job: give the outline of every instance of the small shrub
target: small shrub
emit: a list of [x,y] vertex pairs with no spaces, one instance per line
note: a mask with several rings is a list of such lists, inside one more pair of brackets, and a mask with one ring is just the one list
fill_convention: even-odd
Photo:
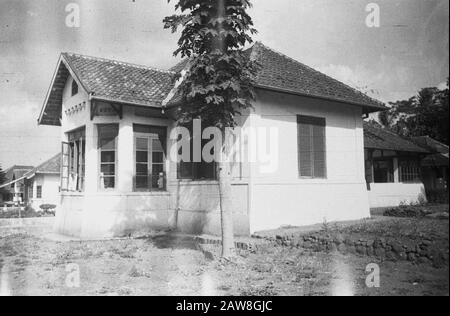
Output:
[[322,228],[322,232],[327,233],[331,232],[330,231],[330,227],[331,228],[329,223],[328,223],[326,218],[323,219]]
[[416,208],[412,206],[398,206],[400,207],[391,208],[385,211],[383,215],[385,216],[392,217],[413,218],[417,218],[426,216],[421,212],[420,208]]
[[25,208],[25,212],[28,213],[36,213],[35,209],[30,205],[27,205]]
[[44,205],[40,205],[40,209],[44,214],[55,215],[55,213],[56,205],[52,204],[42,204]]
[[449,193],[448,189],[430,189],[426,191],[426,195],[429,203],[446,204],[450,203],[449,202]]
[[40,209],[42,209],[44,211],[48,211],[56,209],[56,205],[50,204],[42,204],[44,205],[40,205]]

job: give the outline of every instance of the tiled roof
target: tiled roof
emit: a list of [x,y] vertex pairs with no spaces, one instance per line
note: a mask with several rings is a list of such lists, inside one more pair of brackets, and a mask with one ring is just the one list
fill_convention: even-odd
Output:
[[[186,67],[188,61],[184,60],[170,70],[166,71],[128,63],[70,53],[62,53],[60,60],[39,119],[39,124],[54,125],[60,125],[62,95],[65,83],[71,71],[86,91],[94,99],[127,104],[160,107],[174,87],[174,81],[176,74]],[[256,43],[246,51],[249,57],[259,62],[261,68],[257,75],[256,82],[258,88],[270,89],[282,92],[337,101],[362,106],[366,113],[385,109],[383,104],[356,90],[295,60],[273,50],[260,43]],[[176,92],[170,104],[177,100]]]
[[385,106],[380,102],[316,70],[271,49],[259,42],[247,51],[253,60],[255,60],[261,65],[261,69],[258,74],[256,80],[258,86],[282,90],[307,96],[323,98],[349,103],[356,104],[366,107],[372,111],[377,111],[385,109]]
[[6,178],[10,181],[13,181],[13,179],[18,179],[20,178],[34,168],[33,166],[25,166],[19,165],[15,165],[9,168],[4,171],[5,173]]
[[388,150],[406,152],[423,153],[426,154],[431,152],[415,144],[411,141],[404,138],[395,133],[374,125],[370,123],[364,122],[364,136],[365,148],[373,149]]
[[434,167],[439,166],[449,166],[449,146],[446,145],[428,136],[424,136],[420,137],[415,137],[411,139],[418,145],[434,153],[434,154],[428,156],[422,160],[422,166],[430,166]]
[[9,168],[4,171],[5,172],[6,182],[0,185],[0,189],[2,189],[8,192],[10,191],[10,185],[15,182],[23,180],[25,176],[29,171],[33,169],[33,167],[31,166],[26,166],[16,165]]
[[30,178],[36,174],[60,174],[61,164],[61,153],[60,153],[48,160],[43,163],[26,174],[27,177]]
[[172,88],[175,73],[170,71],[165,71],[138,65],[110,60],[91,57],[68,53],[62,53],[65,59],[85,88],[89,93],[93,93],[96,98],[103,98],[114,101],[134,104],[151,105],[162,102]]
[[437,153],[445,154],[449,155],[449,146],[446,145],[428,136],[424,136],[420,137],[413,137],[412,140],[414,142],[418,145],[430,151]]
[[40,124],[60,126],[60,121],[63,90],[70,72],[72,72],[86,91],[94,99],[119,103],[139,105],[156,107],[160,107],[162,102],[173,87],[173,80],[176,72],[161,70],[148,67],[123,62],[69,53],[62,53],[55,74],[39,119]]
[[[259,63],[261,68],[258,73],[256,79],[257,87],[278,90],[284,92],[303,95],[313,97],[323,98],[347,103],[356,104],[365,107],[369,112],[378,111],[386,109],[384,104],[344,84],[297,61],[271,49],[257,41],[252,47],[245,51],[248,56]],[[171,71],[180,72],[187,66],[188,60],[185,59],[170,69]],[[173,99],[171,103],[175,103]]]

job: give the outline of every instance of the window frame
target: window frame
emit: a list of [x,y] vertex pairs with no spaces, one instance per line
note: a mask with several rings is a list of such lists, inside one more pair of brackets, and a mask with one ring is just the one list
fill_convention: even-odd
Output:
[[[422,175],[421,171],[420,162],[419,160],[403,157],[398,157],[398,162],[399,182],[402,183],[408,184],[419,183],[422,181]],[[416,167],[417,175],[415,172],[411,172],[407,173],[409,175],[407,176],[416,175],[416,176],[413,180],[405,179],[404,178],[404,172],[402,164],[406,162],[407,163],[411,163],[415,164],[415,169]]]
[[[133,192],[163,192],[167,190],[166,177],[166,159],[167,161],[166,153],[164,150],[164,144],[161,144],[163,150],[159,151],[154,151],[153,143],[155,140],[160,141],[159,135],[151,133],[146,133],[134,132],[133,160]],[[139,163],[137,160],[137,138],[146,139],[147,141],[147,188],[137,188],[137,164]],[[162,165],[163,173],[164,174],[163,179],[164,179],[163,188],[153,188],[153,167],[155,164]],[[153,163],[153,153],[163,153],[163,159],[161,163]]]
[[[97,132],[97,146],[98,162],[97,181],[98,191],[102,192],[115,191],[118,189],[118,147],[119,127],[119,123],[108,123],[106,124],[96,124]],[[103,127],[107,127],[110,126],[115,126],[117,133],[114,139],[114,163],[102,163],[102,152],[110,152],[113,150],[102,150],[101,145],[100,129]],[[102,175],[101,168],[103,164],[114,165],[114,176],[105,176],[109,178],[114,178],[114,188],[106,188],[102,184],[102,180],[106,177]]]
[[36,199],[42,199],[42,198],[43,194],[42,196],[43,190],[42,192],[43,186],[41,185],[37,185],[36,188]]
[[79,92],[79,86],[75,79],[73,77],[71,85],[71,97],[72,97],[78,94]]
[[[177,180],[183,181],[200,182],[205,182],[218,181],[217,167],[217,163],[215,160],[210,163],[204,162],[205,161],[200,162],[196,162],[192,161],[193,159],[193,130],[192,126],[184,126],[189,129],[190,135],[190,157],[191,161],[187,162],[181,161],[176,163],[177,173]],[[213,169],[213,178],[198,178],[199,171],[202,165],[211,165]],[[190,176],[185,177],[181,175],[181,164],[190,165]],[[201,151],[203,148],[211,139],[205,139],[201,138]],[[202,132],[203,135],[203,129]]]
[[28,189],[28,198],[30,199],[34,199],[34,191],[33,189],[34,185],[33,181],[30,181]]
[[[373,164],[373,182],[374,184],[378,184],[395,183],[396,181],[394,159],[393,157],[376,157],[378,158],[373,158],[372,162]],[[380,182],[376,180],[376,164],[382,162],[388,162],[390,165],[390,172],[387,176],[392,178],[391,182],[388,178],[388,181],[384,182]]]
[[[328,178],[327,148],[327,125],[325,117],[320,117],[305,115],[297,115],[297,159],[298,175],[299,179],[327,180]],[[300,130],[301,124],[305,125],[309,125],[310,130],[311,134],[311,150],[310,154],[311,172],[311,176],[302,175],[301,166],[301,145]],[[323,145],[324,163],[324,167],[323,172],[324,176],[315,176],[315,160],[314,139],[314,127],[317,126],[323,128]]]
[[[85,163],[86,155],[85,157],[86,145],[86,131],[84,126],[75,130],[66,133],[68,141],[62,143],[61,180],[61,192],[84,192],[85,182]],[[76,182],[72,183],[74,174],[76,177]]]

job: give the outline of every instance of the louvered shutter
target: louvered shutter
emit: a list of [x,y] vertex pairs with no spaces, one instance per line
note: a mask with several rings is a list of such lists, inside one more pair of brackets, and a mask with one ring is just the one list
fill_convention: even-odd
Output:
[[305,116],[298,116],[297,120],[298,126],[298,145],[299,171],[300,177],[319,178],[326,178],[326,122],[324,118],[320,118]]

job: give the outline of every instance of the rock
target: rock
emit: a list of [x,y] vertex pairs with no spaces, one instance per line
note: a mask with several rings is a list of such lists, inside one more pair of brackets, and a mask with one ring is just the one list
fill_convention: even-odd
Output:
[[361,245],[356,247],[356,252],[361,255],[366,256],[367,254],[366,247]]
[[344,243],[345,241],[344,237],[340,234],[338,235],[334,238],[334,242],[338,245],[340,245]]
[[343,254],[346,254],[347,252],[347,248],[345,244],[343,243],[338,246],[338,251]]
[[368,246],[366,249],[367,253],[367,255],[371,257],[375,256],[375,252],[373,247],[372,246]]
[[386,259],[390,261],[397,261],[397,259],[398,259],[396,254],[392,251],[386,251]]
[[380,239],[376,239],[374,242],[374,248],[384,248],[383,241]]
[[384,248],[375,248],[374,250],[376,258],[377,257],[383,259],[386,257],[386,253]]
[[397,242],[393,241],[390,244],[390,245],[392,248],[393,252],[397,253],[395,254],[399,254],[405,251],[404,250],[404,249],[402,245]]
[[408,253],[407,258],[407,260],[411,262],[415,262],[416,260],[417,259],[415,254],[411,252],[412,253]]
[[354,247],[355,243],[354,241],[348,238],[345,240],[345,244],[349,247]]
[[406,252],[401,252],[397,254],[399,259],[402,260],[407,260],[407,256]]
[[418,263],[422,264],[426,264],[428,265],[432,262],[429,259],[423,256],[421,256],[417,259]]
[[352,246],[347,246],[347,252],[351,254],[355,254],[357,253],[356,248],[355,246],[351,245]]

